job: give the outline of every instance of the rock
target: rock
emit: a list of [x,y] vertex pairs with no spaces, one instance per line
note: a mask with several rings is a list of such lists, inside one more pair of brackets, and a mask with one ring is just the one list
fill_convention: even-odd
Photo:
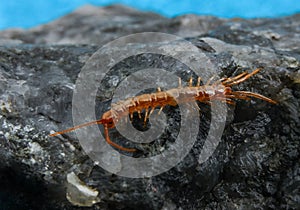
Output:
[[[0,126],[0,173],[1,179],[0,203],[7,209],[133,209],[241,209],[245,208],[250,209],[299,209],[299,144],[300,126],[299,113],[300,83],[300,51],[299,36],[300,24],[299,15],[274,19],[222,19],[189,15],[168,19],[152,13],[144,13],[120,6],[114,6],[99,8],[87,6],[51,23],[28,30],[8,30],[0,32]],[[263,71],[234,88],[260,93],[277,101],[278,106],[256,99],[249,101],[237,101],[236,106],[230,106],[228,110],[227,123],[220,143],[213,155],[204,164],[198,161],[208,129],[210,125],[210,106],[201,105],[200,128],[196,143],[186,157],[177,165],[165,173],[149,178],[132,179],[111,174],[95,164],[83,150],[74,132],[55,137],[48,137],[50,132],[72,127],[72,95],[79,72],[84,65],[100,46],[121,36],[148,31],[171,33],[183,36],[201,50],[213,62],[220,77],[237,75],[246,70],[250,72],[260,66]],[[187,82],[192,73],[188,71],[185,65],[167,56],[146,53],[124,59],[112,68],[110,73],[101,84],[97,100],[97,114],[106,111],[110,105],[110,98],[119,82],[136,71],[148,67],[163,68],[182,77]],[[137,157],[151,155],[153,151],[160,151],[171,146],[177,135],[181,116],[177,108],[165,107],[166,118],[171,125],[160,139],[154,143],[144,147],[146,152]],[[66,197],[68,178],[72,174],[80,185],[95,192],[92,200]],[[138,50],[142,45],[132,44],[119,49],[125,52]],[[167,50],[175,43],[157,44],[153,42],[152,47]],[[111,137],[117,143],[122,144],[122,139],[116,131],[110,130]],[[137,116],[132,124],[140,129],[145,129]],[[122,162],[114,167],[116,171],[122,170]],[[79,204],[83,206],[95,205],[88,207],[73,207]],[[193,55],[187,57],[192,61]]]
[[130,8],[118,5],[114,5],[100,8],[87,5],[77,10],[72,13],[53,22],[27,30],[17,29],[11,29],[0,32],[0,39],[8,39],[22,41],[23,43],[38,44],[90,44],[95,44],[100,46],[119,37],[142,32],[161,32],[177,34],[183,36],[191,36],[191,30],[195,30],[192,33],[197,35],[203,33],[205,33],[219,25],[225,21],[212,17],[200,17],[192,15],[189,15],[178,18],[168,19],[153,13],[140,12]]
[[85,185],[74,173],[75,172],[72,172],[67,175],[68,186],[67,189],[67,198],[73,205],[80,206],[88,207],[92,206],[100,201],[98,197],[99,192]]

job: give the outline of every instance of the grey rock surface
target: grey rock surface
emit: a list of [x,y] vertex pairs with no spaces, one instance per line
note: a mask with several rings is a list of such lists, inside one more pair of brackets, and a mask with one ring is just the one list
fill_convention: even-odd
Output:
[[[8,209],[215,209],[300,209],[299,163],[300,123],[300,19],[299,15],[274,19],[220,19],[213,17],[201,17],[190,15],[167,19],[155,14],[139,12],[122,6],[113,6],[101,8],[87,6],[51,23],[28,30],[13,29],[0,32],[0,172],[0,205]],[[255,99],[251,101],[237,101],[236,106],[230,106],[226,124],[221,143],[211,158],[203,164],[198,164],[198,159],[209,122],[209,106],[201,104],[201,125],[196,143],[185,159],[169,171],[151,178],[135,179],[120,177],[107,172],[94,164],[82,149],[74,132],[53,138],[48,136],[51,130],[61,130],[72,126],[72,95],[77,77],[88,58],[104,44],[121,36],[148,31],[169,33],[182,36],[203,51],[215,64],[220,77],[237,75],[246,70],[250,72],[258,67],[264,68],[259,74],[234,88],[260,93],[277,101],[279,105],[274,105]],[[107,77],[99,95],[99,113],[109,109],[110,103],[109,99],[114,90],[112,79],[119,81],[133,72],[145,67],[165,68],[172,72],[178,72],[186,82],[190,76],[182,64],[166,57],[150,54],[144,54],[131,57],[114,66],[111,76]],[[87,200],[74,198],[70,199],[70,184],[67,179],[69,174],[76,175],[74,187],[76,183],[86,187],[95,198],[95,205],[83,207]],[[159,140],[156,147],[171,144],[177,128],[171,128]],[[171,113],[179,111],[168,106],[165,111],[175,124],[180,120],[177,114],[173,118]],[[112,135],[117,142],[121,139],[117,132],[112,130]],[[133,120],[137,127],[142,127],[140,120]],[[128,46],[128,50],[135,50],[135,46]],[[159,47],[167,48],[168,44]]]
[[168,19],[153,13],[140,12],[127,7],[117,5],[100,8],[87,5],[77,10],[72,13],[53,22],[33,28],[29,30],[15,29],[5,30],[0,33],[0,39],[11,40],[15,42],[20,42],[34,44],[89,44],[102,45],[119,37],[141,32],[161,32],[175,34],[182,36],[198,35],[209,31],[225,21],[214,17],[198,17],[193,15],[189,15],[178,18]]

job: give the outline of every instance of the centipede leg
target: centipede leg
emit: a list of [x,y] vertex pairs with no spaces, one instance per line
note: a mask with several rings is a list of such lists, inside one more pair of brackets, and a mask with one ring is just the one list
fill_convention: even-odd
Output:
[[137,151],[136,149],[132,148],[126,148],[119,145],[111,141],[110,136],[109,138],[108,125],[106,124],[104,124],[104,129],[105,139],[107,143],[114,147],[123,151],[129,152],[133,152]]
[[165,106],[162,106],[159,111],[158,114],[159,116],[162,111],[164,107]]
[[216,76],[217,75],[213,75],[206,83],[205,85],[209,85],[211,82]]
[[138,112],[139,119],[141,119],[141,113],[139,109]]
[[150,116],[153,112],[155,108],[154,106],[150,111],[149,114],[149,118]]
[[190,77],[189,82],[189,87],[192,87],[193,79],[194,78]]
[[102,124],[101,120],[95,120],[97,121],[93,121],[79,125],[73,127],[65,130],[56,132],[49,135],[49,136],[53,136],[51,137],[66,133],[73,131],[80,128],[96,124]]
[[200,87],[201,77],[198,77],[197,83],[196,87]]
[[252,76],[258,73],[258,72],[262,69],[258,68],[257,69],[250,73],[245,75],[245,76],[242,77],[236,80],[231,82],[228,84],[226,84],[226,86],[230,86],[238,84],[246,80]]
[[178,79],[178,88],[182,88],[181,78],[179,76]]
[[131,117],[129,117],[131,122],[132,122],[133,118],[133,113],[129,113],[131,114],[129,116]]
[[235,81],[248,74],[247,72],[244,72],[232,78],[225,78],[220,80],[223,84]]
[[144,122],[144,127],[146,127],[146,122],[148,117],[149,111],[148,113],[148,109],[149,108],[145,109],[145,113]]

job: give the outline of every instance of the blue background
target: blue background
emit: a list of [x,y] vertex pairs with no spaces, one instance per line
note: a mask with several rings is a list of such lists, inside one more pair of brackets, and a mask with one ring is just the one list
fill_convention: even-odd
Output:
[[258,17],[275,17],[289,15],[300,12],[300,0],[118,0],[120,1],[112,0],[0,0],[0,29],[15,27],[29,28],[40,24],[49,22],[62,16],[85,4],[103,5],[102,6],[118,3],[133,7],[140,10],[156,12],[167,17],[172,17],[183,14],[192,13],[202,15],[211,15],[228,18],[235,17],[249,18]]

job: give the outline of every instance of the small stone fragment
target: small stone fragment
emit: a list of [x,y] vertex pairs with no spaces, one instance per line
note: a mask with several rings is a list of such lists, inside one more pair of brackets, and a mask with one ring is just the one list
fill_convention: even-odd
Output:
[[74,172],[72,172],[67,175],[67,180],[68,184],[67,188],[67,192],[66,196],[69,201],[74,205],[79,206],[87,206],[85,207],[91,206],[99,202],[101,200],[97,197],[99,193],[97,190],[91,188],[84,183],[76,176]]

